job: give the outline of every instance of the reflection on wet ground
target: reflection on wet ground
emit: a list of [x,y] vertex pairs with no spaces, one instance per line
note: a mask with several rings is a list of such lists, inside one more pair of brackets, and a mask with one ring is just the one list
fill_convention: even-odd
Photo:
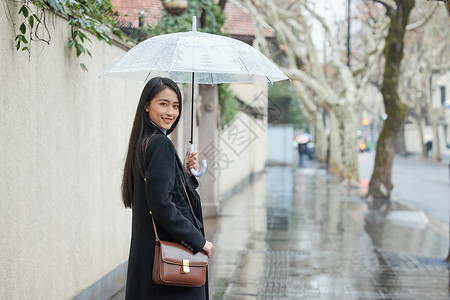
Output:
[[447,254],[449,243],[448,236],[434,229],[423,212],[409,210],[395,203],[379,210],[370,209],[365,201],[360,198],[361,190],[343,187],[337,179],[318,168],[269,167],[266,174],[261,175],[242,191],[225,201],[221,218],[207,220],[208,235],[215,245],[215,252],[210,264],[210,291],[214,299],[363,299],[449,299],[449,270],[442,260]]

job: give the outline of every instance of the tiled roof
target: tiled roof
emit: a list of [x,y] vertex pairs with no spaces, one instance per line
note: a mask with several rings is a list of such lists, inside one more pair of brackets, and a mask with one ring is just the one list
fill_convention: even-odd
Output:
[[[229,34],[234,37],[239,39],[238,36],[245,36],[255,38],[255,27],[251,16],[246,13],[237,7],[228,0],[224,11],[226,16],[226,20],[223,26],[223,32]],[[264,33],[267,38],[275,37],[273,33],[266,29],[264,29]]]
[[[114,6],[119,13],[121,21],[127,23],[131,23],[132,27],[137,27],[139,23],[139,15],[140,11],[145,11],[146,24],[155,25],[161,16],[162,4],[160,0],[111,0],[112,5]],[[224,33],[231,35],[234,38],[250,43],[254,39],[255,33],[254,25],[251,17],[229,1],[226,2],[225,11],[226,20],[222,29]],[[274,34],[268,30],[264,29],[265,36],[268,38],[273,38]]]
[[146,24],[153,25],[157,24],[159,19],[161,15],[161,11],[163,8],[161,0],[112,0],[110,1],[117,11],[118,11],[122,21],[129,22],[131,23],[133,27],[138,27],[139,23],[139,14],[142,10],[145,12]]

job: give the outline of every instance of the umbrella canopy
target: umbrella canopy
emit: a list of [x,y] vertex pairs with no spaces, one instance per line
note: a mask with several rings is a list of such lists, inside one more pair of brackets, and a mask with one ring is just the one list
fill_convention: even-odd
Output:
[[274,82],[289,79],[280,69],[259,51],[243,42],[227,37],[194,31],[162,35],[150,38],[135,46],[120,58],[109,65],[100,76],[110,76],[145,81],[150,77],[159,76],[166,76],[179,83],[191,83],[193,71],[195,74],[195,82],[202,84],[235,83],[264,82]]
[[[192,31],[162,35],[150,38],[140,43],[131,49],[119,59],[112,62],[105,68],[100,77],[109,76],[143,81],[156,76],[168,77],[179,83],[192,83],[191,126],[190,148],[192,153],[194,148],[193,143],[193,107],[194,83],[205,84],[267,82],[273,82],[288,79],[286,75],[266,57],[256,49],[240,41],[230,38],[196,31],[196,16],[193,17]],[[191,169],[191,173],[196,176],[202,176],[206,170],[207,161],[203,160],[201,173]]]
[[309,142],[311,138],[311,135],[308,133],[303,133],[299,135],[298,134],[295,138],[295,141],[299,144],[304,144]]

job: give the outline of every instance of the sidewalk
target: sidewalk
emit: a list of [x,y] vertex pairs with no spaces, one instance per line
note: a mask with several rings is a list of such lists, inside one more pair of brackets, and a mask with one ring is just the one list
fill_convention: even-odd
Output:
[[207,237],[215,244],[215,252],[210,263],[210,291],[214,299],[320,299],[341,300],[364,299],[402,299],[406,300],[449,299],[449,270],[443,260],[447,255],[449,243],[448,235],[435,229],[422,211],[413,210],[394,202],[390,210],[372,211],[360,197],[361,190],[342,187],[336,178],[330,176],[311,162],[307,161],[306,168],[268,167],[267,172],[255,180],[243,190],[225,201],[220,218],[206,220]]
[[[434,219],[444,224],[444,228],[448,233],[449,215],[449,202],[450,198],[449,183],[449,167],[448,162],[439,162],[428,160],[415,156],[404,157],[400,156],[395,156],[393,168],[392,179],[394,187],[391,194],[393,199],[407,203],[418,209],[422,210]],[[370,180],[374,164],[375,155],[375,151],[359,153],[359,172],[361,181],[365,179],[368,184]]]

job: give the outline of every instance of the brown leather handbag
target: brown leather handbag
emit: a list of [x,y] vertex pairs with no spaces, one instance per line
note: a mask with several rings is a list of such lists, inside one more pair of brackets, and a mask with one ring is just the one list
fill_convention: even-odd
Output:
[[[155,284],[163,285],[187,287],[199,287],[205,284],[206,280],[206,270],[208,262],[208,257],[205,252],[201,251],[195,254],[184,246],[175,242],[164,241],[160,240],[158,236],[154,219],[152,213],[150,212],[152,219],[156,240],[152,275],[152,279]],[[193,216],[200,231],[199,225],[193,211],[185,186],[183,185]]]

